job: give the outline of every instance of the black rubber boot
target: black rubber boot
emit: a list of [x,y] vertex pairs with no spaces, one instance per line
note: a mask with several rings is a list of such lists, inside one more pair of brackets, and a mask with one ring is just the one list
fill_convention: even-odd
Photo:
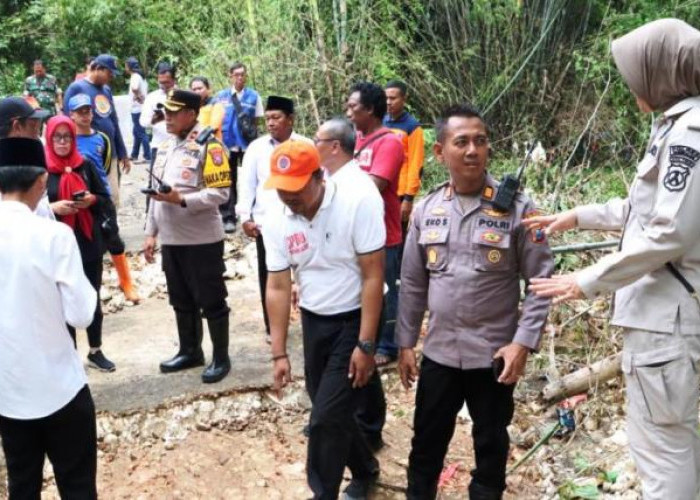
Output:
[[175,310],[175,313],[180,347],[178,353],[172,358],[159,364],[161,373],[169,373],[204,365],[204,356],[201,348],[202,336],[202,323],[201,318],[198,312],[183,312]]
[[489,487],[483,485],[472,481],[469,486],[469,500],[502,500],[502,490]]
[[425,482],[417,482],[410,477],[410,473],[409,471],[408,485],[406,497],[407,500],[433,500],[437,497],[438,483],[437,481],[431,484],[425,484]]
[[211,339],[213,347],[213,359],[211,363],[205,370],[202,375],[202,381],[205,383],[214,383],[220,381],[229,373],[231,366],[228,350],[229,344],[229,314],[216,318],[207,320]]

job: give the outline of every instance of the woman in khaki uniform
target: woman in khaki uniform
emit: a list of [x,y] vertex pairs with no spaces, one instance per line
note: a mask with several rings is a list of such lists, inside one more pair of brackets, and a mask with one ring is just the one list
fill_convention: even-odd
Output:
[[612,54],[619,71],[636,98],[641,112],[657,112],[645,155],[637,167],[637,175],[627,198],[612,200],[605,204],[586,205],[557,215],[528,219],[524,224],[546,226],[548,234],[573,228],[623,230],[621,249],[578,273],[532,280],[532,289],[539,295],[565,300],[592,297],[615,292],[615,309],[612,324],[624,328],[622,367],[628,384],[627,428],[632,454],[642,481],[644,499],[695,499],[700,481],[700,439],[697,434],[700,354],[700,308],[695,290],[700,288],[700,175],[697,164],[700,159],[700,32],[680,20],[664,19],[646,24],[612,43]]

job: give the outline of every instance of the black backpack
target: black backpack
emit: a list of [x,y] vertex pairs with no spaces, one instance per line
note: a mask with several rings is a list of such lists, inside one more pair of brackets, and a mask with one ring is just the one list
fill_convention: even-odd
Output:
[[235,108],[238,126],[244,140],[249,143],[258,137],[258,131],[255,123],[255,119],[243,110],[240,102],[236,94],[232,91],[232,100]]

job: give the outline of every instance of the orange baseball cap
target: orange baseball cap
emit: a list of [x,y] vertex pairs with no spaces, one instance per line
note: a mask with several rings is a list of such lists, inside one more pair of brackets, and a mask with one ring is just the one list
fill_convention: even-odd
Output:
[[264,189],[277,189],[285,191],[296,192],[304,188],[309,181],[313,173],[320,168],[320,157],[314,145],[303,141],[296,141],[288,140],[279,145],[274,149],[270,163],[270,175],[264,185]]

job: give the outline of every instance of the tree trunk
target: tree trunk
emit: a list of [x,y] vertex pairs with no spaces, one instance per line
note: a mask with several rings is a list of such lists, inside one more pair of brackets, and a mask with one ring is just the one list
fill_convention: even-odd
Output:
[[322,70],[324,75],[329,99],[331,103],[334,103],[334,96],[332,80],[327,59],[323,28],[317,0],[310,0],[311,9],[316,33],[316,43]]
[[617,376],[621,373],[621,354],[614,355],[599,361],[587,367],[582,368],[557,380],[551,382],[544,387],[542,394],[545,401],[552,403],[571,396],[588,391],[589,389]]

